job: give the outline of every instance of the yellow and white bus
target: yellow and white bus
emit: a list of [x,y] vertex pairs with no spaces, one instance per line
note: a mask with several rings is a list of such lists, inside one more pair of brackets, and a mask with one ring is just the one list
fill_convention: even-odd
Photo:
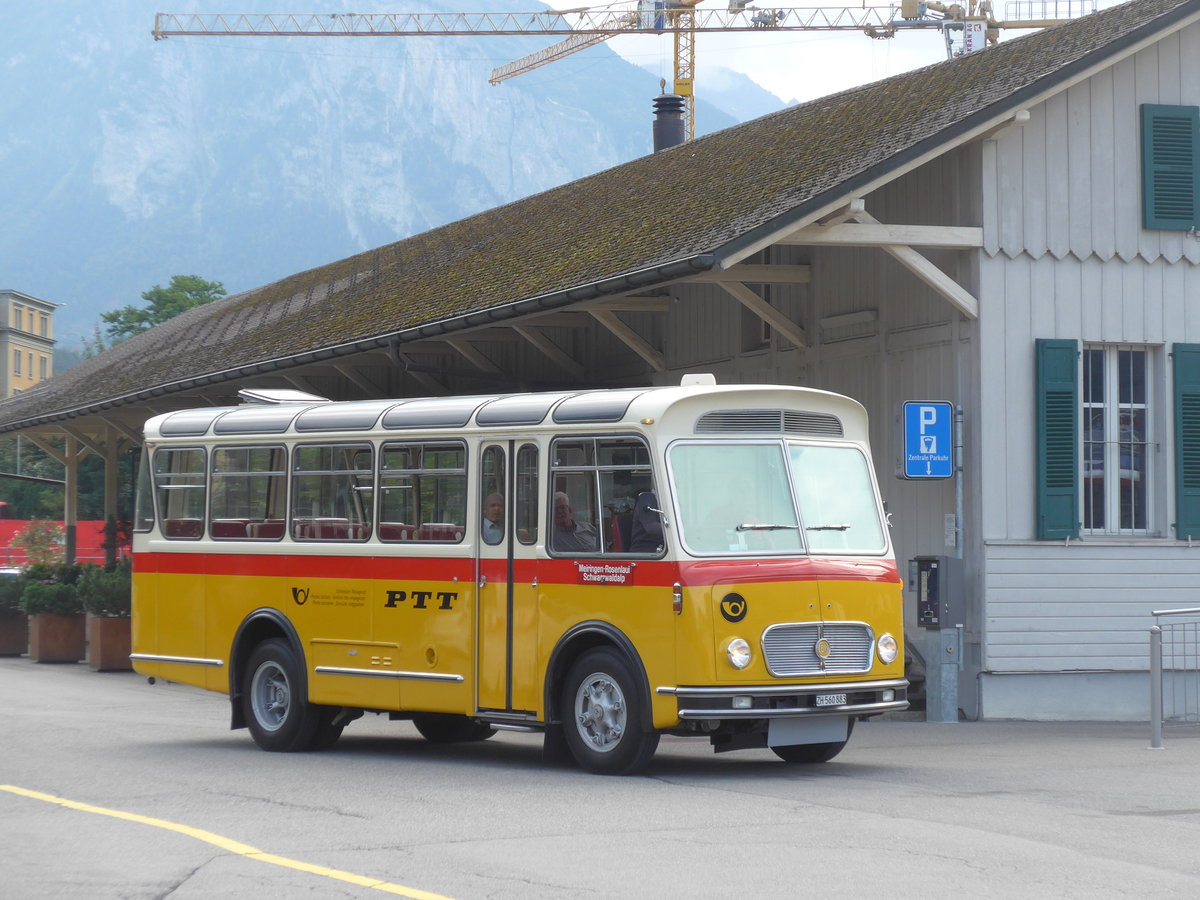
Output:
[[286,391],[242,391],[243,405],[166,413],[148,421],[135,517],[132,660],[140,674],[229,693],[233,728],[245,727],[266,750],[295,751],[330,747],[348,723],[368,711],[410,721],[434,742],[483,740],[499,729],[542,731],[547,757],[569,752],[584,769],[607,774],[634,773],[649,763],[662,734],[707,737],[716,751],[768,747],[788,762],[825,762],[843,749],[856,719],[906,707],[900,584],[871,464],[864,408],[844,396],[791,386],[716,386],[707,376],[690,376],[682,386],[342,402]]

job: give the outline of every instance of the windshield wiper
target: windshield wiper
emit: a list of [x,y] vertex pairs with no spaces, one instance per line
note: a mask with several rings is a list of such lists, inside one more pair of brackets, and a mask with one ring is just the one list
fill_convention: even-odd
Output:
[[786,524],[770,524],[748,523],[743,523],[736,526],[735,530],[739,532],[748,531],[792,530],[798,530],[799,526]]
[[848,524],[843,524],[839,525],[829,525],[809,526],[805,527],[807,531],[845,531],[852,527]]

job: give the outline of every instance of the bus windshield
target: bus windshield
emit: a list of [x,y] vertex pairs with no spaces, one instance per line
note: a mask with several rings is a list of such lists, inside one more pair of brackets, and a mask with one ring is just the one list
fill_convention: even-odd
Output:
[[693,554],[705,555],[753,552],[779,554],[808,552],[821,553],[882,553],[887,547],[866,457],[855,447],[770,443],[677,444],[670,452],[670,468],[680,512],[680,528],[684,546]]

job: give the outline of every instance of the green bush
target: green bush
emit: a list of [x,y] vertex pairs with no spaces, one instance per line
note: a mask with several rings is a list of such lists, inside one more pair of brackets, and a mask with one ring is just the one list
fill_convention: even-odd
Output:
[[113,569],[109,570],[97,565],[84,565],[78,580],[77,585],[84,609],[92,615],[110,617],[126,617],[130,615],[131,607],[131,568],[130,561],[128,557],[117,562]]
[[23,574],[14,574],[6,573],[0,576],[0,614],[22,612],[20,601],[21,595],[25,586],[25,578]]
[[84,568],[83,564],[75,563],[52,562],[31,564],[25,567],[23,577],[28,581],[52,582],[73,585],[77,583]]
[[83,612],[77,585],[65,582],[27,578],[20,599],[21,608],[29,615],[48,613],[63,615],[75,615]]

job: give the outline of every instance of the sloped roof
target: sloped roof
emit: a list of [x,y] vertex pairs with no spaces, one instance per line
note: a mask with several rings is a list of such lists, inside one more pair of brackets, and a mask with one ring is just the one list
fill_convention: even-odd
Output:
[[1200,0],[1137,0],[982,51],[796,106],[404,240],[199,307],[58,375],[47,384],[0,403],[0,433],[86,414],[204,384],[445,333],[493,320],[661,283],[712,267],[745,247],[931,152],[952,147],[966,135],[1147,39],[1164,34],[1200,13]]

